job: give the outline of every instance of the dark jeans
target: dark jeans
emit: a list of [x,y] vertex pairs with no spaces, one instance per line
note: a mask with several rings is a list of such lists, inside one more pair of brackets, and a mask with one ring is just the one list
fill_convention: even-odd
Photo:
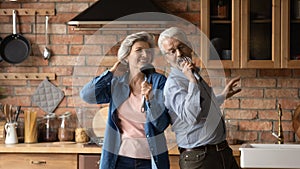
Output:
[[225,149],[217,151],[216,149],[210,148],[203,149],[199,150],[187,151],[181,153],[180,155],[180,159],[179,164],[181,169],[239,169],[239,167],[232,153],[232,149],[230,147],[226,147]]
[[118,156],[118,158],[116,164],[116,168],[114,169],[151,169],[151,160],[145,159],[139,159],[126,157],[122,156]]

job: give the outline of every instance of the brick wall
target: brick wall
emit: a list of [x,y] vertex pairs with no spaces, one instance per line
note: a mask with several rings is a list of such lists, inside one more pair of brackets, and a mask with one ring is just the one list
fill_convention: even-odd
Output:
[[[32,44],[33,53],[27,60],[20,64],[12,65],[5,62],[0,62],[0,72],[19,73],[43,73],[52,72],[56,73],[56,80],[50,81],[65,92],[66,96],[55,111],[56,115],[68,111],[75,112],[74,107],[79,106],[92,106],[82,102],[78,96],[79,86],[87,82],[88,78],[78,78],[73,74],[80,71],[83,76],[90,73],[85,67],[78,66],[75,71],[74,65],[85,62],[87,65],[97,67],[97,60],[89,59],[84,61],[84,57],[79,57],[79,54],[92,52],[96,50],[100,53],[106,51],[105,47],[100,49],[98,45],[89,44],[89,48],[84,51],[81,50],[88,44],[87,39],[96,31],[75,31],[65,23],[92,4],[95,0],[19,0],[19,2],[11,2],[7,0],[0,2],[0,9],[15,8],[46,8],[55,9],[57,13],[49,18],[49,46],[52,52],[51,60],[43,60],[41,53],[45,43],[44,30],[44,22],[45,18],[42,16],[19,16],[20,25],[18,31],[28,38]],[[240,75],[242,79],[241,84],[242,92],[234,97],[226,101],[223,106],[226,119],[231,119],[232,123],[238,126],[235,138],[239,140],[254,141],[275,142],[275,138],[271,134],[272,129],[277,131],[277,118],[276,104],[281,103],[283,110],[283,128],[286,141],[294,141],[297,139],[294,134],[292,124],[293,111],[300,102],[300,96],[299,92],[300,84],[300,70],[262,70],[248,69],[238,70],[225,70],[226,77],[231,78]],[[41,81],[29,80],[1,80],[0,85],[3,90],[2,94],[9,96],[4,99],[0,100],[0,103],[6,103],[20,105],[25,109],[32,109],[38,111],[40,116],[46,114],[40,109],[33,105],[30,98]],[[184,18],[199,26],[200,14],[200,2],[195,0],[154,0],[173,14]],[[0,15],[0,37],[4,38],[12,32],[12,17]],[[112,43],[118,39],[113,35],[102,36],[101,42]],[[109,67],[113,63],[115,58],[107,58],[101,64]],[[96,70],[102,72],[106,67]],[[125,34],[121,30],[119,34]]]

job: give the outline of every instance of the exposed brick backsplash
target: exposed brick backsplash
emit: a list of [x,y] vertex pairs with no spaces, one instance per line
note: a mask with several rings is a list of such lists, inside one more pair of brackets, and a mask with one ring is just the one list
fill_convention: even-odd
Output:
[[[65,25],[68,21],[97,0],[85,0],[81,1],[69,0],[50,0],[28,1],[12,2],[5,0],[0,2],[0,9],[12,8],[16,9],[21,8],[55,8],[57,12],[55,16],[50,16],[49,23],[49,45],[52,55],[49,61],[43,60],[41,53],[45,43],[45,37],[44,16],[19,16],[19,27],[18,31],[30,40],[34,47],[32,55],[25,61],[19,64],[13,65],[3,62],[0,63],[0,69],[1,73],[7,72],[12,73],[41,73],[54,72],[57,77],[51,82],[65,92],[65,97],[54,112],[58,115],[70,110],[75,115],[75,107],[79,105],[85,107],[99,108],[99,105],[90,105],[82,101],[78,96],[79,91],[81,86],[90,80],[90,75],[103,72],[115,62],[116,58],[112,56],[106,57],[101,62],[103,67],[99,68],[99,57],[103,56],[111,46],[110,45],[121,39],[125,36],[126,32],[122,31],[106,32],[107,36],[91,36],[96,31],[75,31],[72,27]],[[234,137],[242,142],[246,141],[265,142],[275,142],[276,140],[270,132],[278,130],[278,118],[276,106],[279,102],[282,106],[283,110],[282,124],[286,143],[298,140],[293,132],[292,123],[293,112],[297,105],[300,105],[300,70],[287,69],[234,69],[230,70],[228,69],[224,71],[227,77],[227,81],[233,77],[237,76],[241,76],[241,84],[242,92],[230,99],[225,101],[222,107],[224,114],[226,120],[230,119],[237,127]],[[0,103],[4,103],[20,105],[25,109],[32,109],[38,111],[39,116],[43,116],[46,113],[31,103],[31,96],[41,81],[19,80],[0,80],[0,87],[4,89],[3,95],[9,95],[4,99],[0,100]],[[188,20],[199,27],[200,24],[200,1],[190,0],[154,0],[159,4],[173,14]],[[12,20],[11,16],[0,16],[0,36],[3,38],[12,33]],[[91,72],[85,67],[80,67],[84,63],[95,70]],[[84,54],[94,54],[101,55],[85,58]],[[221,83],[214,79],[215,84]],[[79,78],[73,74],[80,75]],[[74,65],[78,66],[75,70]],[[96,39],[89,39],[93,37]]]

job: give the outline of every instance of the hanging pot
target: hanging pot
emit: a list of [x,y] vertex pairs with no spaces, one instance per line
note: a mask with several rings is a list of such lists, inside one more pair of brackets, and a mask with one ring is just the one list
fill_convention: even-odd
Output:
[[31,50],[30,46],[31,46],[29,41],[24,37],[20,34],[17,34],[16,29],[16,12],[17,11],[13,10],[13,34],[9,35],[10,36],[5,37],[1,43],[0,48],[0,55],[4,61],[8,62],[9,63],[15,64],[23,62],[29,55]]

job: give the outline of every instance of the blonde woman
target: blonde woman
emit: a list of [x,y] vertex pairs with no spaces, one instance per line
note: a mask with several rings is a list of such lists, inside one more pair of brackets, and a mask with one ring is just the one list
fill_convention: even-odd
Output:
[[[152,36],[145,32],[139,32],[126,37],[122,43],[118,51],[118,60],[111,69],[94,78],[87,84],[83,88],[80,93],[81,98],[86,102],[95,104],[110,103],[108,117],[104,139],[104,144],[100,164],[100,169],[169,169],[169,164],[168,154],[164,132],[169,124],[169,116],[164,105],[163,89],[166,80],[165,76],[154,71],[149,74],[144,74],[141,70],[144,66],[150,64],[153,59],[153,55],[154,41]],[[113,76],[120,64],[124,64],[128,67],[128,71],[123,76]]]

